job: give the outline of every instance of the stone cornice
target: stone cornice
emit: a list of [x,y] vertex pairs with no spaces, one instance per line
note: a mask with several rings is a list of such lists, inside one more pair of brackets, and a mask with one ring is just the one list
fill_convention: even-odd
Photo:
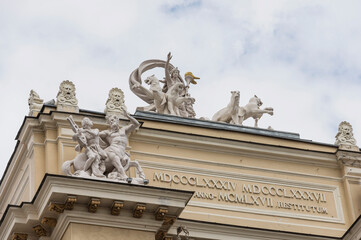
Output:
[[338,150],[336,154],[337,158],[338,162],[346,166],[361,168],[361,152],[352,151],[342,150]]
[[[8,239],[15,233],[20,233],[27,234],[29,238],[38,236],[43,227],[46,230],[47,236],[53,239],[60,239],[70,222],[74,222],[88,224],[109,223],[109,226],[124,226],[119,222],[128,223],[132,222],[131,228],[156,232],[163,223],[155,218],[158,207],[167,207],[168,213],[178,217],[194,193],[189,191],[174,190],[152,187],[93,180],[46,174],[40,187],[32,202],[23,204],[19,206],[8,206],[6,212],[2,218],[0,224],[0,239]],[[144,205],[146,208],[141,216],[143,220],[132,221],[134,208],[139,205]],[[112,205],[120,202],[124,203],[119,217],[112,214]],[[95,199],[99,200],[96,212],[92,211],[88,212],[89,203]],[[43,222],[45,218],[56,224],[48,225]]]

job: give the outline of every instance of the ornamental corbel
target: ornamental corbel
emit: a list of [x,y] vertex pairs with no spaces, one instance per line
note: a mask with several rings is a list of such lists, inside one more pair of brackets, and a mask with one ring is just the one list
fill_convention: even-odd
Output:
[[100,199],[95,198],[91,198],[88,205],[88,211],[92,213],[95,213],[97,210],[100,204]]
[[156,210],[155,215],[155,219],[160,221],[163,220],[164,220],[165,215],[168,214],[168,208],[164,207],[160,207]]
[[124,204],[122,201],[114,201],[112,206],[111,209],[111,214],[114,215],[119,215],[122,208],[123,208]]
[[27,240],[28,238],[28,234],[18,233],[14,233],[12,237],[12,240]]
[[146,205],[144,204],[140,204],[138,203],[135,207],[133,213],[133,217],[137,218],[141,218],[143,214],[146,209]]
[[46,230],[40,225],[36,225],[38,226],[34,226],[33,229],[38,237],[46,236],[47,234]]

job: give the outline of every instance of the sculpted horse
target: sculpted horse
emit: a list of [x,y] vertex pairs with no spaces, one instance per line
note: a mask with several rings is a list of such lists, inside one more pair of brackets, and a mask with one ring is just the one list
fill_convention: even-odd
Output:
[[[104,150],[104,156],[99,156],[101,164],[99,164],[97,171],[99,170],[103,176],[112,179],[130,182],[126,172],[131,167],[135,167],[138,177],[131,179],[132,183],[139,183],[141,184],[146,183],[144,172],[137,161],[131,161],[129,154],[125,151],[128,144],[128,136],[141,124],[133,117],[129,113],[125,112],[125,116],[130,120],[130,124],[120,128],[119,119],[116,115],[111,115],[106,118],[110,128],[99,133],[99,137],[103,140],[103,146],[98,146]],[[69,176],[76,176],[87,177],[94,176],[99,177],[99,174],[94,174],[94,169],[89,169],[85,167],[88,156],[83,152],[78,155],[72,160],[64,162],[62,166],[63,172]],[[74,169],[74,173],[70,170],[72,165]]]
[[249,101],[249,103],[243,107],[239,107],[238,117],[239,115],[238,124],[242,126],[243,121],[251,117],[255,119],[255,123],[254,127],[258,127],[258,120],[262,117],[264,113],[267,113],[272,116],[273,114],[273,108],[269,107],[262,109],[259,108],[263,105],[262,100],[255,95]]
[[212,116],[212,121],[227,122],[225,123],[239,124],[239,108],[240,92],[238,91],[231,91],[231,99],[229,104],[224,108],[215,113],[213,117]]

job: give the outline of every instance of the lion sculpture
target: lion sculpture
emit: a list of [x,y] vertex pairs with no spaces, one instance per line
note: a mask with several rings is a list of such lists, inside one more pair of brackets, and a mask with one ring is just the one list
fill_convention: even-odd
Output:
[[239,91],[231,91],[231,99],[229,104],[224,108],[215,113],[211,120],[216,121],[239,125],[243,125],[243,121],[251,117],[255,120],[254,127],[258,128],[258,120],[262,117],[264,113],[269,113],[267,114],[273,115],[273,108],[269,107],[262,109],[259,108],[263,105],[261,99],[254,95],[244,107],[239,106],[240,95]]
[[105,105],[106,105],[105,112],[107,116],[110,115],[112,115],[123,116],[122,112],[127,111],[124,100],[124,94],[122,90],[118,88],[112,88],[109,92],[108,98]]
[[239,108],[240,92],[238,91],[231,91],[231,99],[229,104],[224,108],[215,113],[213,117],[212,116],[212,121],[226,122],[227,123],[239,124]]
[[264,113],[267,113],[272,116],[273,114],[273,108],[269,107],[262,109],[259,108],[263,105],[263,103],[260,98],[259,98],[255,95],[248,101],[250,102],[243,107],[239,107],[239,124],[242,125],[244,120],[248,119],[248,118],[252,117],[255,121],[254,127],[258,128],[258,123],[259,119],[263,116]]
[[75,96],[75,86],[72,81],[66,80],[60,84],[59,91],[57,95],[57,104],[66,105],[77,106],[78,102],[78,101]]

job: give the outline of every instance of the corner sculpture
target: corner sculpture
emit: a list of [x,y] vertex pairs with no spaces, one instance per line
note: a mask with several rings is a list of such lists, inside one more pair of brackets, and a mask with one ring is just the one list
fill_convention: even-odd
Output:
[[[199,79],[190,72],[185,73],[186,85],[182,78],[179,70],[170,63],[172,56],[170,52],[167,56],[167,61],[152,59],[154,60],[147,60],[141,63],[139,67],[132,72],[129,79],[130,90],[141,99],[149,104],[147,107],[138,107],[137,110],[146,111],[154,111],[158,113],[193,118],[197,115],[192,107],[195,101],[188,92],[190,83],[195,84],[197,82],[193,79]],[[141,76],[143,73],[157,67],[165,68],[165,76],[164,80],[159,80],[154,74],[148,77],[143,81],[150,86],[148,89],[143,86]],[[162,82],[164,86],[160,86]]]
[[340,123],[338,128],[338,132],[335,137],[336,138],[335,145],[338,145],[340,149],[360,151],[356,144],[356,141],[353,135],[353,129],[350,123],[346,121],[344,121]]
[[[65,174],[69,176],[73,176],[103,179],[136,184],[146,184],[150,181],[145,178],[145,174],[141,167],[137,161],[131,161],[129,155],[126,151],[126,147],[128,146],[128,136],[141,124],[127,112],[123,113],[130,121],[129,125],[122,127],[119,126],[119,118],[115,115],[110,115],[106,117],[110,129],[99,132],[99,129],[92,129],[93,123],[88,117],[83,118],[81,128],[78,127],[74,121],[71,114],[67,119],[71,125],[74,133],[73,139],[79,143],[75,148],[76,151],[80,153],[72,160],[64,162],[62,169]],[[131,167],[135,167],[137,176],[136,178],[129,178],[125,172]],[[74,169],[74,174],[71,170],[72,165]],[[81,152],[83,148],[85,151]]]
[[40,111],[42,107],[44,102],[37,93],[33,90],[31,90],[29,96],[28,100],[29,110],[29,115],[32,116],[36,113]]
[[239,107],[240,91],[231,91],[231,99],[229,104],[224,108],[215,113],[213,117],[212,116],[212,121],[217,121],[222,122],[239,125],[243,125],[243,121],[251,117],[256,121],[254,127],[258,128],[258,122],[265,112],[272,116],[273,114],[273,108],[269,107],[263,109],[259,109],[263,104],[260,98],[255,95],[248,101],[250,102],[243,107]]

